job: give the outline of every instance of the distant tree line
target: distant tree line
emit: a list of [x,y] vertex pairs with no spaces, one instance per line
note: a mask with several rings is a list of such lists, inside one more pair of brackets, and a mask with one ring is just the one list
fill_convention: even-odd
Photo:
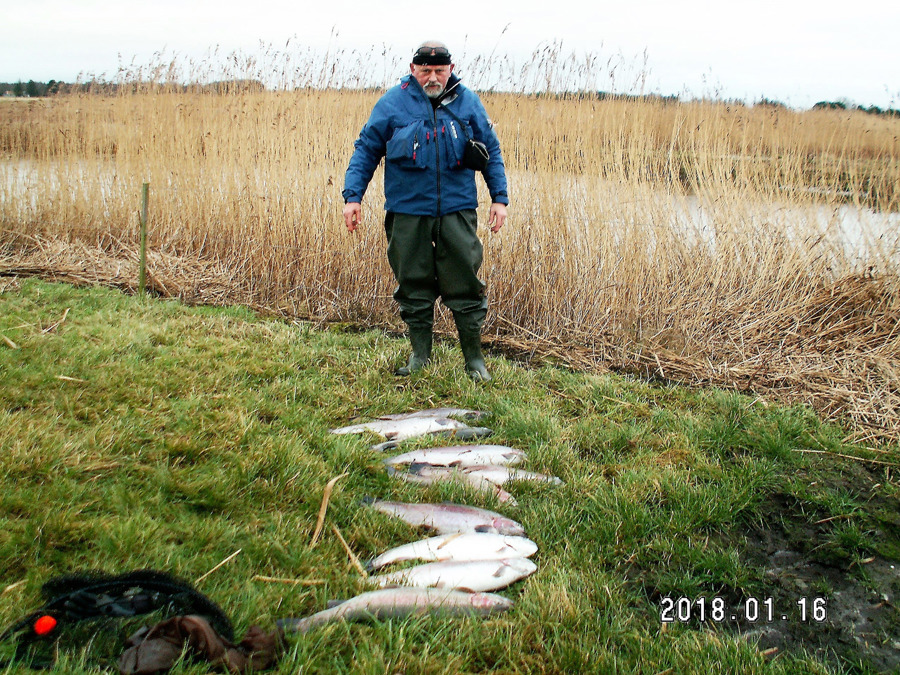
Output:
[[900,115],[900,110],[894,108],[884,109],[877,106],[873,106],[865,107],[842,101],[821,101],[814,104],[813,109],[846,110],[853,110],[865,112],[871,114],[889,116],[895,117]]
[[[26,83],[20,81],[13,83],[0,82],[0,96],[31,97],[42,97],[68,93],[87,92],[111,95],[119,92],[123,86],[126,90],[152,89],[157,88],[175,92],[200,91],[227,94],[243,92],[263,92],[267,87],[260,81],[251,79],[220,81],[199,85],[162,84],[145,82],[130,82],[122,84],[92,80],[87,82],[67,83],[51,79],[45,83],[30,80]],[[596,91],[555,94],[561,98],[581,98],[595,97],[601,100],[630,101],[650,101],[664,103],[679,103],[679,98],[674,95],[645,94],[638,95]],[[873,105],[868,107],[857,105],[847,101],[819,101],[812,106],[813,110],[829,110],[858,111],[881,116],[900,117],[900,110],[894,108],[884,109]],[[766,98],[762,98],[751,105],[757,106],[788,109],[787,105],[779,101]],[[742,100],[721,101],[731,105],[746,105]]]
[[29,97],[41,97],[54,95],[74,85],[66,85],[65,83],[51,80],[46,83],[30,80],[26,83],[20,81],[13,83],[4,83],[0,82],[0,95],[8,96]]
[[239,80],[219,81],[200,85],[162,84],[146,82],[128,82],[123,84],[94,80],[76,83],[68,83],[54,80],[44,83],[30,80],[26,83],[19,81],[14,83],[0,82],[0,96],[29,97],[36,98],[71,93],[96,93],[110,95],[116,94],[122,90],[129,91],[144,89],[159,89],[178,92],[201,91],[227,94],[241,92],[260,92],[265,90],[265,85],[259,80]]

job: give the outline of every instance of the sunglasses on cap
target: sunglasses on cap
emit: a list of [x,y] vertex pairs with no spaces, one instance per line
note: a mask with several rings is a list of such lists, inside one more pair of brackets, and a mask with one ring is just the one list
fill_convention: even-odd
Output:
[[436,47],[423,46],[416,50],[411,63],[418,65],[447,65],[451,64],[451,56],[449,50],[445,47],[440,46]]

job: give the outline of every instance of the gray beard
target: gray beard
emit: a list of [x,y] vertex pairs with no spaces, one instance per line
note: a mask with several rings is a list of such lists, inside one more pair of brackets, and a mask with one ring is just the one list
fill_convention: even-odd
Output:
[[445,88],[441,87],[440,89],[431,91],[426,88],[425,90],[426,96],[432,99],[436,99],[440,97],[444,92]]

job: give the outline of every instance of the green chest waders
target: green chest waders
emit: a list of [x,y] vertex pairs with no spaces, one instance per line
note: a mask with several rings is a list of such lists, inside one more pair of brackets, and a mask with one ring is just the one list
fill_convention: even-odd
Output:
[[389,261],[398,285],[393,296],[400,306],[401,317],[408,326],[413,352],[408,365],[399,369],[398,374],[405,375],[420,369],[427,363],[431,351],[434,304],[438,296],[452,312],[458,329],[468,372],[476,379],[489,379],[481,354],[480,331],[488,309],[484,284],[477,275],[483,261],[483,247],[476,234],[477,216],[475,210],[466,210],[438,217],[388,213],[385,220]]

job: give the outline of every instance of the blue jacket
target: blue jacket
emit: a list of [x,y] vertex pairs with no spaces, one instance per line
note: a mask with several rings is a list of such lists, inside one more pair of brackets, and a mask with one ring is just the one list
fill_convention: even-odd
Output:
[[[343,194],[345,202],[360,202],[381,159],[385,157],[384,186],[386,211],[414,215],[437,216],[477,207],[475,172],[462,167],[463,150],[469,134],[486,145],[490,156],[487,168],[482,172],[493,202],[508,204],[506,175],[498,141],[478,95],[462,86],[457,75],[452,75],[447,85],[448,93],[435,111],[419,82],[410,75],[403,78],[400,84],[388,90],[376,104],[368,121],[361,131],[346,173]],[[447,112],[447,107],[467,125],[467,130],[460,129],[460,122]]]

